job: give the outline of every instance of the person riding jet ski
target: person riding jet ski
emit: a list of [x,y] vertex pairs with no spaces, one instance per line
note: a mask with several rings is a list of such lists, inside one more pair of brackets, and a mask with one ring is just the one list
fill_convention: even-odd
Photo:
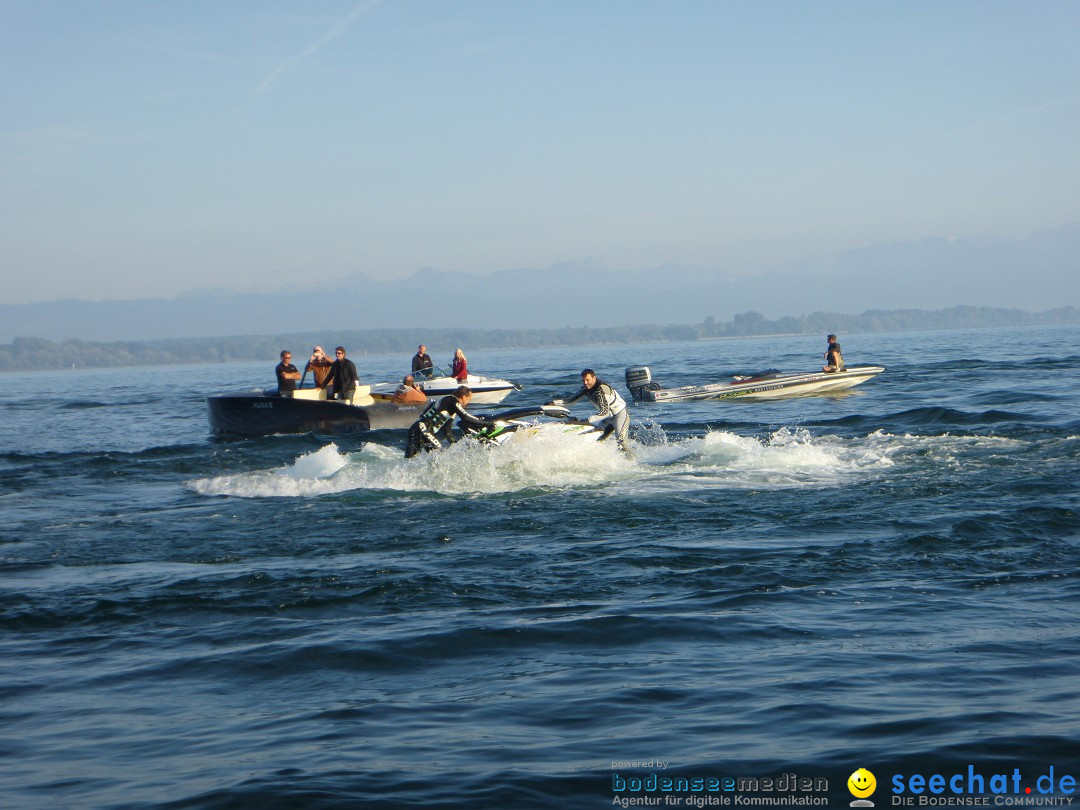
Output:
[[405,458],[415,457],[422,449],[429,452],[444,449],[442,438],[453,444],[456,440],[451,433],[454,417],[458,418],[460,426],[464,428],[494,428],[497,421],[479,417],[465,410],[472,397],[472,391],[463,385],[458,387],[453,395],[448,395],[426,408],[409,430]]
[[548,404],[568,404],[586,396],[596,409],[597,413],[589,417],[588,421],[598,427],[603,425],[603,431],[598,440],[603,441],[615,433],[619,447],[624,453],[631,454],[628,442],[629,418],[626,402],[611,386],[598,378],[592,369],[586,369],[581,372],[582,388],[572,396],[564,401],[556,400]]

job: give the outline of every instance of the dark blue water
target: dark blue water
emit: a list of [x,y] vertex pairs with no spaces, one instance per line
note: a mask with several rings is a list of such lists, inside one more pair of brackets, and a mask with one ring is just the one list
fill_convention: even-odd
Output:
[[[399,433],[333,444],[308,436],[220,442],[208,438],[204,394],[270,385],[275,358],[260,364],[2,375],[0,418],[0,807],[293,807],[602,808],[628,796],[685,807],[793,792],[724,788],[724,778],[799,776],[828,784],[798,795],[840,808],[852,801],[846,779],[859,766],[877,775],[876,806],[911,797],[910,776],[981,776],[989,806],[1042,795],[1053,766],[1053,797],[1071,796],[1062,776],[1080,777],[1080,326],[840,337],[848,364],[879,363],[888,371],[849,394],[779,401],[632,405],[633,462],[609,446],[553,434],[495,449],[464,445],[407,464]],[[540,402],[575,389],[580,368],[591,365],[623,391],[623,367],[644,362],[669,386],[765,368],[801,371],[817,364],[825,341],[801,337],[540,351],[468,352],[471,366],[524,384],[506,406]],[[350,348],[365,379],[397,377],[407,358],[366,357]],[[1006,793],[990,793],[1014,772]]]

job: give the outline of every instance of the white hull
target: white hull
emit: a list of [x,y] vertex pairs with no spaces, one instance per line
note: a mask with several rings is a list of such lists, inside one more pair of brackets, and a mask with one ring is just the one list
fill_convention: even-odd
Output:
[[500,445],[513,442],[529,441],[546,434],[551,435],[568,435],[589,436],[595,441],[603,433],[602,429],[596,427],[590,424],[570,423],[531,423],[521,422],[516,430],[502,433],[489,441]]
[[[528,441],[546,433],[553,435],[591,435],[595,441],[604,431],[587,421],[570,418],[568,409],[561,405],[542,405],[506,411],[500,414],[484,414],[488,418],[497,419],[497,426],[493,429],[482,429],[471,432],[473,436],[484,443],[501,445],[510,442]],[[545,417],[554,421],[544,423],[538,419],[528,417]]]
[[628,386],[633,373],[637,375],[633,382],[644,380],[645,385],[631,385],[631,391],[636,401],[661,402],[708,399],[727,399],[766,400],[790,397],[823,394],[853,388],[885,370],[879,366],[862,366],[849,368],[842,372],[769,373],[747,378],[736,378],[728,382],[665,388],[651,382],[651,378],[646,367],[635,367],[627,370]]
[[[472,391],[471,407],[501,403],[512,391],[520,390],[520,386],[505,379],[469,374],[465,383],[448,376],[434,376],[426,379],[417,374],[416,380],[424,394],[430,399],[436,399],[454,393],[460,385],[467,385]],[[378,383],[371,386],[371,395],[377,400],[391,399],[399,383]]]

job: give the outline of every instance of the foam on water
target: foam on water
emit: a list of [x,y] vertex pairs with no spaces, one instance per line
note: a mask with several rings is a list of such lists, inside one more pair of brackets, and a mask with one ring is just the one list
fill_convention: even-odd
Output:
[[712,430],[701,436],[641,449],[637,457],[646,463],[665,466],[666,473],[680,475],[680,485],[687,487],[763,488],[768,489],[834,486],[870,469],[890,467],[892,463],[887,454],[865,445],[861,440],[814,436],[806,429],[782,428],[763,438],[749,437],[726,431]]
[[188,482],[189,487],[200,494],[251,497],[299,497],[356,490],[436,493],[442,495],[489,494],[596,486],[644,474],[640,468],[620,453],[614,441],[602,443],[558,430],[537,429],[495,448],[464,440],[437,454],[422,454],[414,459],[404,459],[399,448],[368,443],[358,452],[342,455],[334,444],[298,458],[291,466],[271,471],[256,471]]
[[599,443],[585,436],[568,433],[553,425],[526,431],[497,448],[464,440],[439,453],[404,459],[399,448],[369,443],[356,452],[343,454],[334,443],[296,458],[292,463],[273,470],[259,470],[191,481],[186,485],[199,494],[247,497],[300,497],[356,491],[415,493],[432,493],[444,496],[478,495],[633,485],[634,490],[716,486],[734,488],[817,488],[840,485],[855,478],[888,474],[898,464],[904,471],[927,463],[963,465],[970,454],[1014,451],[1022,442],[994,437],[896,436],[878,431],[864,437],[815,436],[806,428],[780,428],[764,438],[749,437],[726,431],[710,431],[702,436],[671,441],[661,432],[651,431],[643,443],[635,441],[633,460],[619,452],[614,441]]
[[984,459],[1014,453],[1029,447],[1032,443],[1027,441],[998,436],[960,435],[943,434],[935,435],[896,435],[877,430],[860,442],[867,454],[878,454],[888,463],[944,465],[958,470],[974,463],[974,459]]
[[340,453],[336,445],[332,443],[322,448],[299,456],[292,463],[279,468],[196,480],[187,483],[188,487],[199,494],[210,495],[231,495],[245,497],[295,497],[337,491],[332,482],[333,476],[347,464],[347,458]]

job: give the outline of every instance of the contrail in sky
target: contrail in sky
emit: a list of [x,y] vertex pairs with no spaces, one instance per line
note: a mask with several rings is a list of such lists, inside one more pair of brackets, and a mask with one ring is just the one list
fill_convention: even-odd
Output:
[[282,74],[301,61],[319,51],[330,42],[339,36],[361,15],[372,8],[380,4],[383,0],[368,0],[354,8],[350,13],[336,23],[324,34],[301,51],[280,64],[264,79],[255,88],[252,95],[259,96]]

